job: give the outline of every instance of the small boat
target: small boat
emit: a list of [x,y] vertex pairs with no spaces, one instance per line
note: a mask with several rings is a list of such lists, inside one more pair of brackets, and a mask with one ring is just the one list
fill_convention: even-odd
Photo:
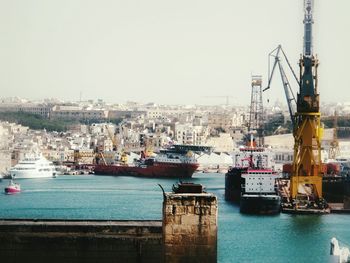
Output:
[[11,179],[10,182],[8,186],[6,187],[5,188],[5,193],[8,194],[13,194],[21,192],[21,189],[19,184],[18,183],[14,183]]

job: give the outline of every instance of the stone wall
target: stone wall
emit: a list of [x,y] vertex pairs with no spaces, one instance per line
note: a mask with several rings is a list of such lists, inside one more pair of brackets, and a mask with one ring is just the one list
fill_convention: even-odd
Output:
[[60,221],[42,220],[38,221],[32,220],[0,220],[0,261],[9,263],[12,262],[17,262],[56,263],[81,262],[88,263],[97,262],[101,263],[106,262],[162,262],[162,225],[161,221]]
[[79,262],[88,263],[97,262],[101,263],[108,262],[146,262],[199,262],[204,263],[217,261],[217,199],[214,195],[205,193],[191,194],[174,194],[165,193],[163,204],[163,221],[127,221],[85,220],[81,221],[67,220],[42,220],[0,219],[0,261],[10,263],[14,262],[59,263]]
[[195,194],[180,194],[166,193],[164,197],[163,208],[163,228],[164,252],[165,262],[217,262],[217,199],[214,195],[205,193]]

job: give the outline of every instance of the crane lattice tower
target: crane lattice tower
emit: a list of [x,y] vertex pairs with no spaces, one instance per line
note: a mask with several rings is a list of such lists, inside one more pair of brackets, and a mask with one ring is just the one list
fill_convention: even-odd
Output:
[[263,146],[264,144],[264,116],[263,112],[262,89],[262,76],[258,75],[254,75],[256,76],[252,76],[251,93],[250,116],[249,115],[248,133],[251,134],[256,134],[258,147],[259,146]]

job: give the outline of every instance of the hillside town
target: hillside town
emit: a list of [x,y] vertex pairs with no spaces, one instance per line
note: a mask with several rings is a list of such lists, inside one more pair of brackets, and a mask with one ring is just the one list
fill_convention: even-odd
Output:
[[[65,131],[50,131],[45,128],[39,130],[35,130],[23,125],[2,120],[0,124],[0,133],[1,137],[0,146],[0,172],[5,173],[29,152],[35,150],[39,151],[48,159],[56,164],[93,164],[96,160],[96,153],[102,153],[106,162],[111,163],[118,161],[122,153],[126,153],[128,162],[132,162],[139,157],[142,151],[148,151],[156,154],[159,150],[175,144],[211,146],[212,152],[197,156],[202,171],[216,171],[223,172],[229,168],[232,163],[231,154],[241,145],[243,139],[247,132],[247,123],[249,119],[249,107],[241,106],[221,105],[217,106],[165,105],[157,105],[153,103],[144,104],[133,102],[129,102],[125,104],[108,104],[101,100],[94,100],[67,103],[56,100],[47,100],[36,102],[18,98],[1,99],[0,108],[0,115],[11,112],[26,113],[40,116],[44,119],[61,121],[71,123]],[[293,138],[291,134],[284,131],[281,127],[277,127],[272,136],[265,136],[265,145],[273,149],[276,163],[292,161],[292,152]],[[288,113],[287,108],[276,102],[274,106],[266,107],[265,114],[267,120],[282,117],[283,122],[288,122]],[[328,157],[327,153],[332,139],[333,129],[325,129],[323,144],[324,159]],[[321,108],[325,110],[335,108],[344,115],[349,114],[350,110],[350,105],[344,103]],[[348,146],[345,141],[341,143],[342,153],[346,154]],[[324,116],[331,116],[333,112],[323,112]]]

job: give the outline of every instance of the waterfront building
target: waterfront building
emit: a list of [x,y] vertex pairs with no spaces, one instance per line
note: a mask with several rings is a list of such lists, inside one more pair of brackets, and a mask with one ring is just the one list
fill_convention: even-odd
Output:
[[109,110],[108,113],[108,119],[116,119],[123,118],[121,119],[128,118],[137,118],[146,114],[146,111],[142,111],[124,110]]
[[0,103],[0,112],[22,112],[39,115],[45,118],[49,118],[52,108],[51,106],[43,104],[25,103],[26,104],[20,103]]
[[197,139],[197,130],[195,129],[194,128],[192,124],[175,124],[175,138],[174,138],[177,143],[180,144],[196,145]]
[[80,120],[96,120],[107,119],[108,117],[108,111],[106,110],[88,109],[84,109],[78,106],[54,106],[50,114],[50,118],[53,119],[59,119]]

